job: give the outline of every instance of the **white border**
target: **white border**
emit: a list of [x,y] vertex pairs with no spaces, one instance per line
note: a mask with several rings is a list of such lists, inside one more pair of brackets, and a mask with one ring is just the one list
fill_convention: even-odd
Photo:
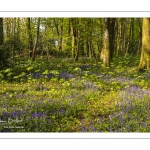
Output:
[[19,140],[2,140],[0,141],[1,145],[2,148],[10,150],[14,149],[15,150],[45,150],[46,149],[63,150],[104,150],[144,150],[148,149],[149,145],[149,140],[134,140],[136,139],[128,140],[115,140],[117,139],[112,140],[108,139],[108,140],[103,139],[101,140],[84,140],[86,139],[78,140],[65,140],[67,139],[59,140],[53,140],[55,139],[50,140],[46,139],[42,140],[34,140],[36,139],[29,140],[25,140],[21,139]]
[[0,135],[0,139],[31,139],[150,139],[150,133],[29,133],[25,132],[27,133],[1,133]]
[[30,11],[32,12],[24,11],[15,11],[11,12],[7,11],[0,11],[0,17],[59,17],[57,18],[64,17],[91,17],[95,18],[106,17],[133,17],[135,18],[150,17],[150,11],[140,11],[142,12],[130,11],[127,12],[123,11],[77,11],[79,12],[73,11]]
[[43,1],[38,0],[22,1],[24,0],[17,1],[19,0],[3,0],[5,1],[1,1],[1,9],[0,11],[149,11],[149,1],[147,0],[142,0],[142,2],[138,0],[134,1],[135,0],[125,0],[127,1],[119,0],[50,0],[41,0]]

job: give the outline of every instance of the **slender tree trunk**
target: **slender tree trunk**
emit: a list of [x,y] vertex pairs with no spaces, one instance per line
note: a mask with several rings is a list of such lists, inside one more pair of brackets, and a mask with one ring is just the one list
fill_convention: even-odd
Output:
[[0,18],[0,45],[2,45],[4,41],[3,26],[3,18]]
[[77,27],[78,23],[79,25],[79,20],[76,18],[72,18],[71,21],[71,29],[72,43],[72,54],[74,61],[77,61],[79,56],[80,42],[80,31]]
[[139,21],[139,34],[140,32],[139,36],[138,43],[138,48],[137,55],[140,54],[140,50],[142,42],[142,30],[141,19],[139,19],[138,23]]
[[73,26],[74,22],[73,18],[71,18],[71,31],[72,43],[71,41],[72,45],[72,58],[75,58],[75,38],[76,34],[75,36],[75,30]]
[[143,18],[142,23],[142,42],[141,55],[139,67],[138,67],[141,72],[143,69],[148,69],[149,71],[150,65],[150,18]]
[[80,34],[80,52],[82,57],[86,56],[85,55],[84,46],[84,38],[83,34]]
[[114,46],[115,42],[114,44],[115,40],[115,23],[116,19],[114,18],[110,19],[108,19],[108,25],[109,39],[109,43],[110,57],[110,62],[112,60],[114,52]]
[[89,57],[89,52],[90,50],[88,42],[88,37],[86,40],[86,57]]
[[12,53],[12,58],[14,58],[15,52],[15,40],[16,26],[16,18],[13,18],[12,32],[12,39],[13,41],[11,49]]
[[35,43],[33,48],[32,55],[32,61],[34,61],[36,56],[36,51],[39,37],[39,32],[40,22],[40,18],[38,18],[37,27],[37,31]]
[[30,59],[32,57],[33,43],[32,35],[31,24],[31,19],[29,18],[27,18],[27,31],[28,35],[29,47],[29,53]]
[[63,18],[62,18],[58,20],[54,19],[56,29],[58,37],[58,51],[61,51],[62,50],[62,46],[63,34]]
[[62,50],[62,46],[63,34],[63,19],[62,17],[60,28],[59,38],[58,43],[59,46],[58,49],[60,52]]
[[17,34],[16,40],[17,38],[17,42],[20,46],[20,49],[19,47],[18,51],[19,56],[21,56],[21,52],[22,48],[20,44],[20,29],[21,31],[20,22],[20,18],[17,18],[17,28],[16,26],[17,31],[16,36]]
[[121,27],[121,37],[122,39],[121,40],[122,50],[125,54],[126,50],[126,45],[127,47],[126,42],[126,33],[127,19],[126,18],[122,18],[121,21],[122,26]]
[[5,37],[7,41],[10,37],[10,18],[5,18],[6,28],[6,36]]
[[132,36],[133,38],[132,33],[132,19],[131,17],[129,21],[130,21],[129,29],[129,33],[127,41],[126,49],[125,54],[125,58],[128,54],[130,49],[130,47],[132,43],[131,40],[132,42]]
[[120,43],[118,42],[120,42],[119,38],[120,40],[119,35],[119,20],[117,18],[116,22],[116,26],[115,39],[115,51],[116,49],[115,53],[117,57],[119,54],[119,47]]
[[77,35],[76,39],[77,37],[76,42],[77,44],[75,45],[77,46],[76,49],[76,54],[74,60],[77,61],[79,56],[80,44],[80,32],[81,31],[77,30]]

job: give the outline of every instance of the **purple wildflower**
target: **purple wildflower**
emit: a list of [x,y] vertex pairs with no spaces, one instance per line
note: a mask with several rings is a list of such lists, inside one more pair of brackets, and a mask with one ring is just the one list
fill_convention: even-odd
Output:
[[38,118],[42,118],[46,116],[44,113],[40,113],[34,112],[32,115],[32,117],[40,119]]
[[70,79],[75,78],[75,75],[70,74],[66,72],[60,72],[59,77],[65,79]]
[[40,114],[36,112],[35,112],[31,115],[36,118],[36,117],[39,118],[40,118]]
[[94,125],[94,127],[92,127],[92,131],[95,132],[97,131],[97,129]]

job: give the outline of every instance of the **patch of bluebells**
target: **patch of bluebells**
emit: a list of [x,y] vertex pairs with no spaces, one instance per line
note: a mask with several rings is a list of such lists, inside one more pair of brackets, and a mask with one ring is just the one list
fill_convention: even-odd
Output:
[[[32,73],[32,76],[31,74],[32,78],[36,79],[40,79],[42,74],[40,73]],[[25,75],[28,77],[29,75],[30,74]]]
[[46,113],[42,113],[34,112],[32,115],[33,118],[36,118],[40,119],[41,118],[45,118],[46,117]]
[[[150,100],[150,91],[148,90],[141,89],[140,87],[136,85],[131,85],[133,86],[130,86],[121,91],[119,95],[118,96],[118,107],[115,108],[119,110],[119,112],[116,112],[110,115],[109,116],[109,120],[112,127],[109,127],[109,132],[115,131],[116,132],[131,132],[135,131],[139,132],[145,130],[147,130],[148,127],[147,122],[150,117],[149,113],[150,103],[149,98]],[[117,129],[114,130],[114,125],[117,125]]]
[[141,100],[145,97],[150,97],[150,91],[148,90],[142,89],[138,86],[137,85],[133,85],[129,87],[124,89],[124,91],[123,91],[119,94],[119,98],[123,100],[122,102],[126,101],[137,100]]
[[124,82],[128,83],[132,82],[132,79],[127,78],[123,77],[114,77],[116,78],[112,78],[112,80],[118,81],[122,83],[126,83]]
[[8,103],[9,98],[10,100],[10,95],[14,94],[13,95],[13,98],[21,99],[28,98],[28,96],[27,95],[23,93],[19,93],[15,94],[11,92],[9,92],[1,94],[1,101],[2,99],[6,100],[5,103]]
[[59,77],[60,78],[66,79],[70,79],[75,78],[75,75],[67,73],[68,72],[60,72]]
[[132,83],[132,79],[125,77],[113,77],[110,75],[99,75],[101,78],[103,80],[110,83],[111,82],[118,82],[124,84],[128,84]]
[[19,110],[18,111],[8,112],[2,111],[1,119],[3,120],[7,120],[8,118],[13,119],[17,119],[15,118],[19,119],[17,118],[22,118],[24,113],[22,112],[24,111]]
[[80,132],[101,132],[99,131],[98,130],[94,123],[92,119],[90,119],[88,124],[84,122],[86,121],[83,119],[82,119],[81,123],[82,125],[80,129]]
[[39,73],[32,73],[32,78],[37,79],[39,79],[44,77],[51,78],[56,76],[52,73],[45,74]]
[[90,82],[86,81],[88,82],[83,82],[82,84],[87,90],[98,91],[98,87],[92,82],[88,81]]

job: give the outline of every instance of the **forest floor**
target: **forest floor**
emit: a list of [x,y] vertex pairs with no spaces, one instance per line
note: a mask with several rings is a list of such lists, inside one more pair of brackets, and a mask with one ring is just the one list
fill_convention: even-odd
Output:
[[21,60],[15,61],[14,67],[5,69],[0,71],[0,80],[1,84],[0,89],[0,132],[150,132],[150,72],[139,73],[137,69],[139,62],[139,56],[131,57],[132,56],[126,58],[122,57],[116,57],[112,62],[110,68],[103,69],[103,64],[100,62],[96,62],[92,59],[80,58],[79,61],[75,62],[71,59],[50,59],[48,62],[45,58],[40,58],[33,62],[29,60]]

